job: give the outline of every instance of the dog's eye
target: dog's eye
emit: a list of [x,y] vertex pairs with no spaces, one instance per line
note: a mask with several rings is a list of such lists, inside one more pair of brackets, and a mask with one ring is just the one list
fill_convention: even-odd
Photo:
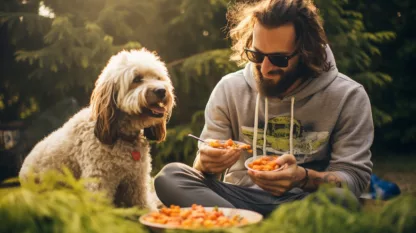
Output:
[[143,76],[141,75],[136,75],[134,79],[133,78],[133,83],[138,83],[142,82]]

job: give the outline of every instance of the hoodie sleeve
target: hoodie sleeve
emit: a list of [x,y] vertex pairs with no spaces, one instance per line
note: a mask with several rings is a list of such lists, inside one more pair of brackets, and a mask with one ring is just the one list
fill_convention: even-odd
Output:
[[[206,139],[215,139],[224,140],[232,138],[232,134],[230,118],[229,113],[228,102],[226,97],[225,86],[224,88],[225,82],[223,78],[216,86],[213,90],[211,94],[205,109],[205,124],[202,132],[199,138]],[[194,164],[197,160],[199,156],[199,150],[198,152]],[[200,146],[200,143],[197,145]]]
[[363,87],[359,86],[350,92],[344,99],[341,111],[331,137],[332,150],[330,163],[327,171],[335,171],[347,184],[350,190],[358,197],[367,187],[369,183],[372,170],[371,153],[370,148],[373,142],[374,130],[371,106],[369,98]]

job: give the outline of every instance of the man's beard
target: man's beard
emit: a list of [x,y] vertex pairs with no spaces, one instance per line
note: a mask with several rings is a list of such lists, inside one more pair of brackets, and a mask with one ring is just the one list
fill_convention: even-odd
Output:
[[255,78],[258,90],[263,95],[269,97],[277,97],[281,98],[290,87],[298,80],[305,78],[302,77],[305,73],[302,68],[302,64],[298,63],[296,66],[288,70],[284,71],[281,69],[272,70],[267,74],[271,76],[274,75],[280,75],[280,79],[276,84],[273,80],[265,78],[261,73],[260,69],[260,65],[255,65]]

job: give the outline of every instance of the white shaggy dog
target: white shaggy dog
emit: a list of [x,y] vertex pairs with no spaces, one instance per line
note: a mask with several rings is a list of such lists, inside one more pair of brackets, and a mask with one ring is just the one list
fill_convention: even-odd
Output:
[[82,109],[60,128],[38,143],[24,160],[19,176],[23,178],[32,172],[39,173],[53,169],[58,170],[65,166],[71,170],[76,178],[97,178],[99,183],[88,184],[87,188],[93,191],[100,190],[106,192],[117,206],[134,206],[154,208],[154,204],[149,207],[149,191],[151,164],[151,158],[149,152],[148,138],[159,142],[165,140],[166,130],[166,123],[170,116],[174,103],[173,87],[165,65],[157,56],[145,49],[140,50],[123,51],[112,57],[98,78],[91,97],[90,107]]

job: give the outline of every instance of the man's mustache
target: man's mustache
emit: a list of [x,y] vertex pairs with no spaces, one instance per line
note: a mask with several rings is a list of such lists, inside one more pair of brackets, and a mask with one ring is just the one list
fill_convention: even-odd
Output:
[[[277,70],[272,70],[267,73],[267,75],[273,76],[274,75],[283,75],[285,72],[281,69],[275,69]],[[256,67],[260,74],[261,74],[261,66],[256,66]]]
[[280,69],[276,70],[273,70],[268,72],[267,74],[270,75],[283,75],[284,73],[284,71]]

